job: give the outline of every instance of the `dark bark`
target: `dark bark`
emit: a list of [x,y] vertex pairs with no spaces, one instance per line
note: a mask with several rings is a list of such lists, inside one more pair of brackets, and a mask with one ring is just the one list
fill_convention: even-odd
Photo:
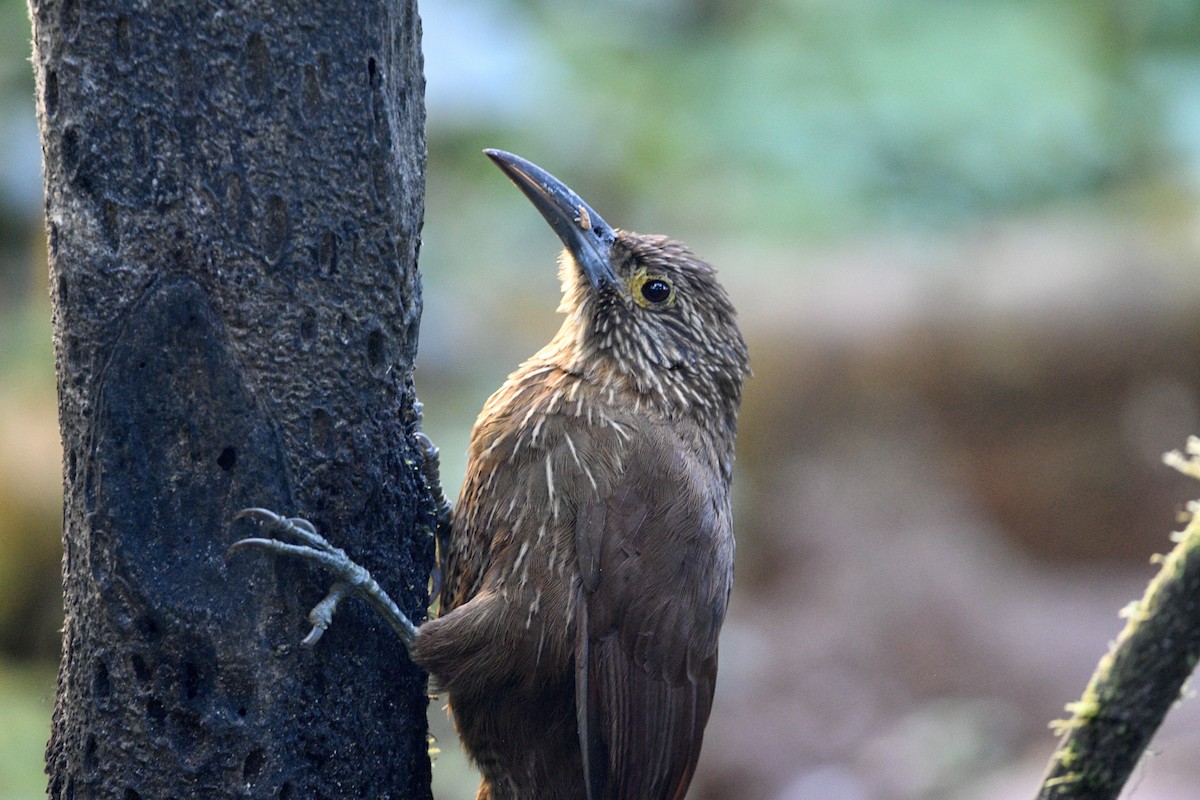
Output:
[[[1064,732],[1037,795],[1039,800],[1116,800],[1169,710],[1179,701],[1184,686],[1200,660],[1200,528],[1200,518],[1193,513],[1191,521],[1151,582],[1141,600],[1127,608],[1128,623],[1098,665],[1080,700],[1068,706],[1072,718],[1055,724]],[[1189,460],[1178,453],[1169,454],[1167,462],[1200,479],[1200,439],[1189,442]]]
[[415,0],[270,0],[166,2],[31,0],[45,176],[64,469],[64,651],[48,756],[51,797],[429,797],[424,681],[392,633],[361,604],[348,604],[316,649],[299,648],[307,609],[321,597],[329,580],[311,566],[255,555],[226,558],[232,512],[253,504],[307,517],[368,567],[412,618],[423,619],[432,554],[431,505],[416,462],[411,374],[420,310],[417,256],[424,190],[423,83]]

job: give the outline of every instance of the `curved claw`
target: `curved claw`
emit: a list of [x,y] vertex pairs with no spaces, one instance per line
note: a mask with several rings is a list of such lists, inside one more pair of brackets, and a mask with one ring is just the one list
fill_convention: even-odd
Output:
[[260,507],[249,507],[239,510],[231,519],[231,521],[237,521],[243,519],[252,518],[267,523],[272,523],[276,524],[282,522],[285,518],[268,509]]
[[273,545],[279,545],[283,544],[275,540],[252,537],[248,537],[236,541],[227,547],[226,552],[227,557],[239,551],[256,547],[267,549],[273,549]]
[[333,614],[338,604],[350,588],[346,583],[336,582],[331,588],[329,592],[310,612],[308,617],[313,626],[307,636],[300,642],[303,647],[313,647],[332,623]]
[[254,520],[260,523],[268,530],[291,534],[312,546],[325,550],[336,550],[331,544],[317,533],[314,525],[306,519],[299,517],[284,517],[268,509],[257,507],[241,509],[231,519],[231,523],[244,519]]
[[308,533],[315,534],[316,530],[314,525],[306,519],[299,517],[284,517],[268,509],[260,507],[251,507],[242,509],[233,515],[230,521],[236,521],[244,519],[253,519],[269,527],[287,530],[293,527],[299,528]]
[[422,431],[416,431],[414,436],[422,450],[423,455],[428,459],[434,459],[438,458],[440,452],[439,448],[435,445],[430,437]]

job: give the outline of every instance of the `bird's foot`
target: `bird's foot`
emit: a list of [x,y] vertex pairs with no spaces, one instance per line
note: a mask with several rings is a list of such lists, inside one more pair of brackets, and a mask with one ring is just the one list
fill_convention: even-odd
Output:
[[[335,581],[327,595],[310,611],[309,620],[313,626],[310,632],[300,643],[305,646],[313,646],[330,625],[338,604],[348,594],[362,598],[388,623],[410,651],[415,640],[416,627],[366,570],[355,562],[341,549],[334,546],[318,533],[312,523],[302,518],[287,518],[263,508],[246,508],[234,515],[233,520],[250,519],[258,522],[272,538],[256,537],[240,539],[228,548],[227,554],[249,549],[258,549],[277,554],[301,558],[321,565],[335,575]],[[286,536],[298,540],[299,544],[280,540],[273,536]]]
[[[421,471],[435,504],[435,540],[437,544],[438,554],[431,577],[430,596],[431,602],[440,596],[442,584],[441,566],[451,535],[451,522],[452,506],[443,489],[440,474],[440,450],[424,432],[418,430],[415,434],[415,438],[422,455]],[[420,408],[418,407],[418,419],[420,419]]]
[[440,450],[424,432],[418,430],[415,434],[417,444],[421,451],[422,459],[421,470],[436,504],[436,521],[439,529],[449,526],[452,509],[452,505],[446,496],[442,484],[440,474]]

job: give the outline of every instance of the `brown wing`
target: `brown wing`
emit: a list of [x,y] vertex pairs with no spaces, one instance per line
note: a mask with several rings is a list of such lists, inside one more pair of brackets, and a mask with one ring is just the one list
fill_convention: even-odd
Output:
[[703,731],[709,715],[717,670],[717,635],[725,612],[732,571],[733,547],[725,489],[672,447],[642,447],[632,453],[623,477],[606,497],[579,508],[576,523],[577,554],[582,577],[576,622],[576,693],[579,728],[589,798],[681,798],[686,791],[699,755]]

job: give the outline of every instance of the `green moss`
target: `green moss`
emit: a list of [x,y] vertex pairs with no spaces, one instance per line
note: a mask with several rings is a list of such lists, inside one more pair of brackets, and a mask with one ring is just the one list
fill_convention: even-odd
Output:
[[1049,788],[1075,783],[1081,780],[1083,776],[1079,773],[1072,772],[1045,781],[1044,787]]

